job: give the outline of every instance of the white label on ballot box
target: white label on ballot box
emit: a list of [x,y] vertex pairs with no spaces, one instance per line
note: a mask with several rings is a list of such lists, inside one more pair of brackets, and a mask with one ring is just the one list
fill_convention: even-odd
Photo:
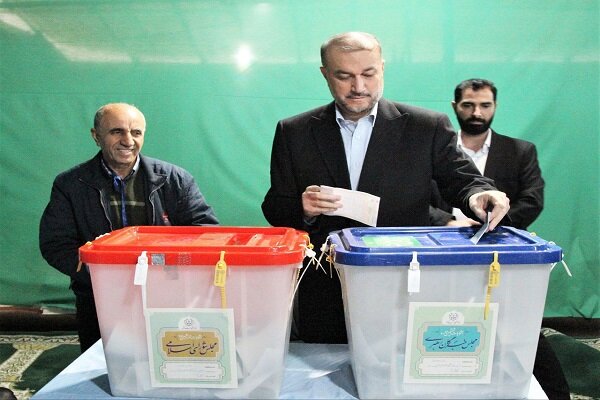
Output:
[[[475,384],[490,383],[494,353],[498,307],[497,303],[490,304],[488,319],[484,319],[484,303],[410,302],[409,307],[405,357],[395,362],[404,364],[403,382],[408,383],[471,383]],[[402,370],[398,364],[396,371]]]
[[147,308],[146,313],[146,328],[150,368],[153,387],[217,388],[234,388],[238,387],[233,309],[159,309]]

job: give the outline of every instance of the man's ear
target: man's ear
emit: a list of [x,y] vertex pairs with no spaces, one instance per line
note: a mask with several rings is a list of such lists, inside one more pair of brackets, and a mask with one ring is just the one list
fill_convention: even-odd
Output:
[[97,146],[99,146],[99,140],[97,136],[97,134],[95,128],[91,128],[90,130],[91,134],[92,137]]
[[454,100],[453,102],[452,100],[451,105],[454,111],[456,111],[456,108],[457,104]]

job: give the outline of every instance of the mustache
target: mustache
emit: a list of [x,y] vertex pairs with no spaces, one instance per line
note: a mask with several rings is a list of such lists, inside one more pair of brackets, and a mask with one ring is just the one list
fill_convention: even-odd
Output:
[[350,94],[346,96],[346,98],[363,97],[371,97],[371,94],[366,92],[360,92],[362,93],[356,92],[351,92]]
[[466,122],[477,122],[486,123],[486,120],[474,117],[472,117],[468,119],[467,118]]

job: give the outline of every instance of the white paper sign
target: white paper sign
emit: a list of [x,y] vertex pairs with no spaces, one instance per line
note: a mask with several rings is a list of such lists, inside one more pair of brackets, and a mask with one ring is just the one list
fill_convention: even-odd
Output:
[[325,213],[325,215],[336,216],[341,216],[349,218],[370,226],[376,226],[379,208],[380,198],[368,193],[340,188],[321,185],[320,188],[322,193],[337,195],[341,197],[340,203],[342,204],[342,207],[334,211]]
[[237,388],[238,384],[235,333],[233,309],[171,308],[145,308],[145,313],[151,387],[208,388]]
[[491,318],[483,319],[484,303],[409,302],[409,315],[407,323],[406,349],[404,357],[398,357],[397,371],[401,371],[403,366],[403,377],[398,377],[397,382],[426,384],[490,384],[494,354],[499,303],[490,303]]

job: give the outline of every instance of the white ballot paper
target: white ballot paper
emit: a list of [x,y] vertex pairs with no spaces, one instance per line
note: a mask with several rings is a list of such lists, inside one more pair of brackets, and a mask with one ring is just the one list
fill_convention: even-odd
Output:
[[346,217],[360,222],[370,226],[376,226],[380,201],[380,197],[363,192],[321,185],[321,192],[328,194],[340,195],[342,207],[334,211],[324,213],[325,215]]

